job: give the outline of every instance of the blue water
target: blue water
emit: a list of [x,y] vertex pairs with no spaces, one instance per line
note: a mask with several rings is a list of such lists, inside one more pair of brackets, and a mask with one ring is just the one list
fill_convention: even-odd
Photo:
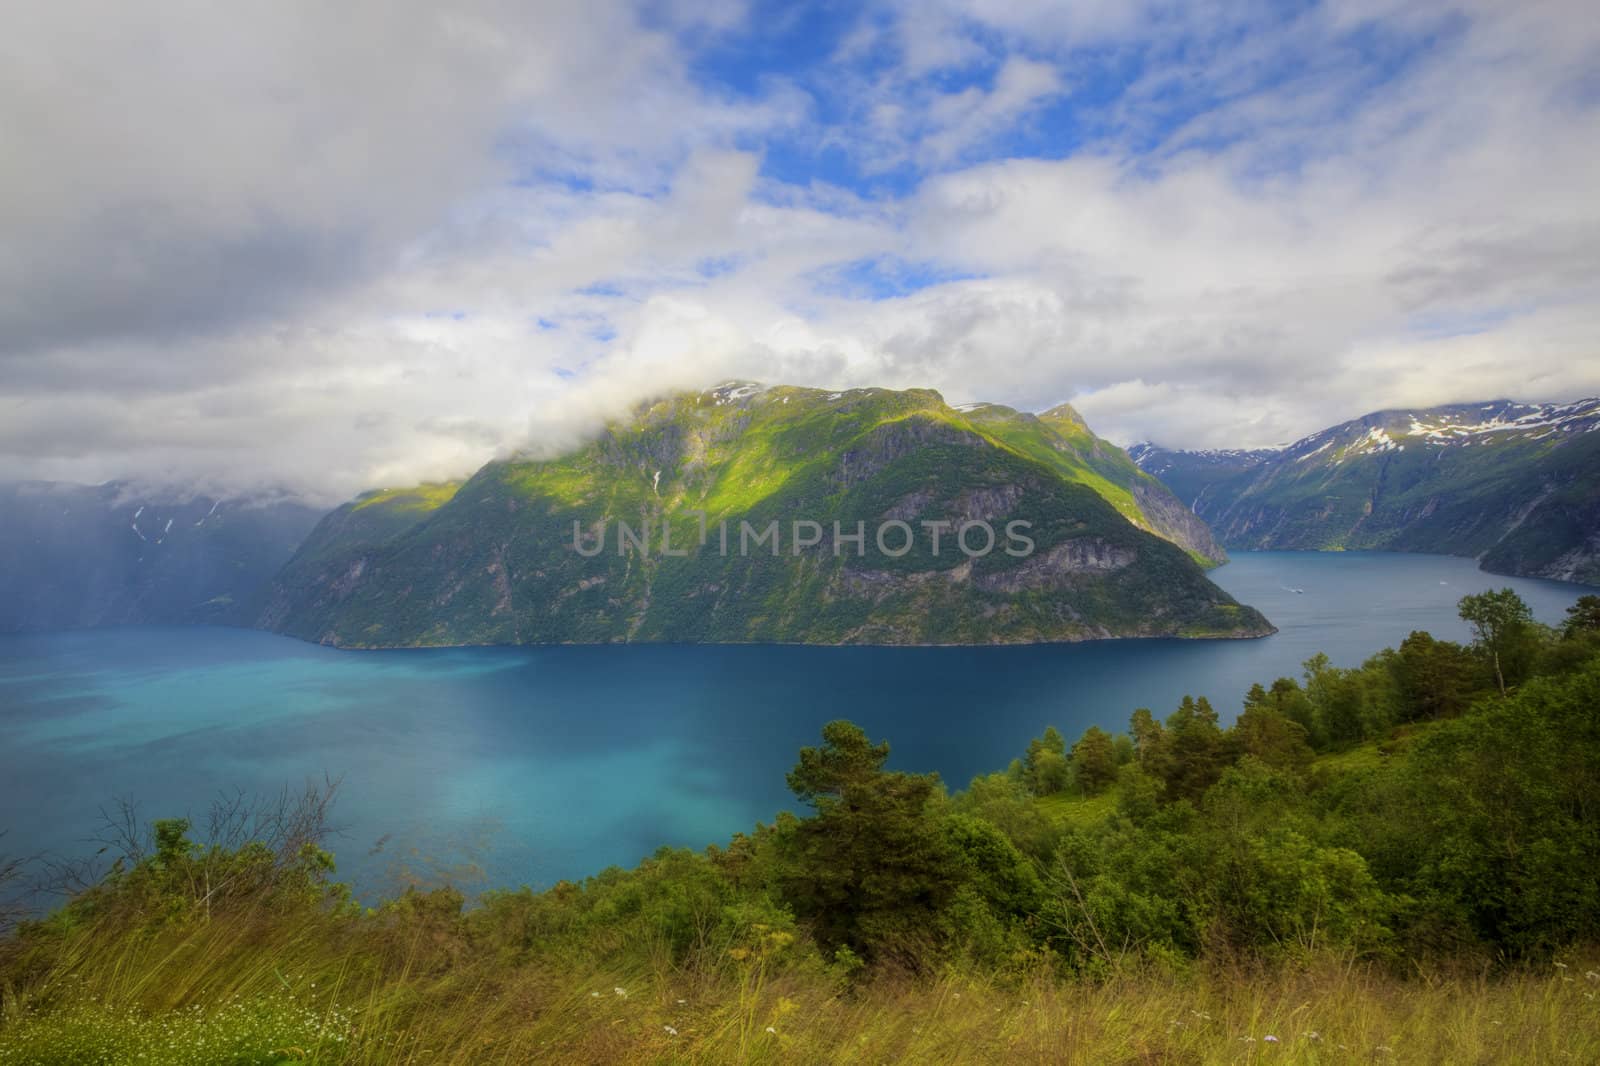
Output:
[[1379,553],[1240,553],[1213,577],[1239,599],[1264,611],[1281,633],[1256,641],[1129,641],[1009,648],[862,648],[638,646],[342,652],[258,632],[208,628],[139,628],[0,637],[0,830],[0,853],[89,852],[101,805],[131,796],[148,818],[200,813],[219,790],[273,791],[326,773],[343,777],[335,846],[341,869],[363,892],[387,890],[404,878],[483,885],[551,882],[637,861],[664,843],[702,848],[793,805],[782,776],[825,721],[846,716],[891,742],[895,767],[940,773],[954,786],[1007,764],[1048,724],[1074,739],[1090,723],[1121,730],[1136,706],[1168,713],[1185,693],[1206,694],[1229,719],[1250,683],[1293,674],[1317,650],[1349,666],[1421,627],[1453,640],[1469,638],[1454,606],[1465,593],[1510,585],[1553,624],[1583,587],[1482,574],[1468,559]]

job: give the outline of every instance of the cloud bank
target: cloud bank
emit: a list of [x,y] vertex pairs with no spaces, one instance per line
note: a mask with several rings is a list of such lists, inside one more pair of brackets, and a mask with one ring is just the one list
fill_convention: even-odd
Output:
[[0,51],[0,477],[93,481],[125,476],[238,490],[283,486],[329,502],[364,488],[460,474],[515,447],[558,447],[641,395],[738,377],[824,386],[934,386],[955,402],[982,398],[1037,410],[1071,399],[1103,434],[1183,446],[1248,446],[1284,441],[1370,409],[1490,398],[1561,399],[1600,393],[1600,29],[1580,3],[1422,5],[1356,0],[1318,4],[885,2],[859,6],[583,3],[127,5],[78,0],[21,12]]

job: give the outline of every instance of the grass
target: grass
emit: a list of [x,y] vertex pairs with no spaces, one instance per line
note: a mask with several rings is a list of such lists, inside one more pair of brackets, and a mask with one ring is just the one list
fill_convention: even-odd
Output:
[[1371,740],[1344,751],[1319,754],[1312,763],[1312,770],[1336,776],[1358,771],[1378,769],[1388,764],[1394,756],[1408,749],[1443,722],[1416,722],[1395,729],[1390,736],[1379,740]]
[[363,494],[355,504],[353,510],[359,510],[378,505],[388,505],[397,510],[410,512],[429,513],[449,502],[460,488],[462,481],[424,483],[416,486],[378,490]]
[[1570,958],[1566,966],[1501,974],[1422,974],[1409,978],[1330,959],[1279,969],[1232,972],[1205,968],[1128,974],[1103,982],[1065,980],[1042,967],[988,980],[957,972],[920,979],[881,977],[851,988],[827,972],[757,956],[705,970],[666,963],[620,971],[569,960],[509,958],[436,925],[401,926],[324,915],[288,922],[246,917],[196,924],[175,932],[87,936],[46,964],[9,968],[0,1015],[0,1064],[177,1063],[814,1063],[1583,1063],[1600,1061],[1600,979],[1595,958]]
[[1034,802],[1037,807],[1054,826],[1064,829],[1088,829],[1104,821],[1116,812],[1116,798],[1114,792],[1108,791],[1096,796],[1077,796],[1064,793],[1036,798]]

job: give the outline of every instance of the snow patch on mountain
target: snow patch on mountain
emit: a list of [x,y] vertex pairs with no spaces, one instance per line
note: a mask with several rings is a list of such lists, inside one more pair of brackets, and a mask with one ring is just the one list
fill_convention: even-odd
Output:
[[707,391],[705,395],[711,398],[716,406],[732,404],[754,397],[768,391],[767,387],[755,382],[741,381],[729,381]]
[[1479,438],[1493,435],[1502,440],[1518,438],[1538,440],[1564,433],[1591,432],[1600,428],[1600,399],[1591,398],[1562,404],[1493,403],[1469,408],[1449,408],[1407,413],[1406,435],[1420,438],[1428,444],[1439,446],[1466,445]]
[[1295,457],[1295,462],[1303,462],[1324,451],[1331,447],[1334,442],[1330,439],[1319,446]]

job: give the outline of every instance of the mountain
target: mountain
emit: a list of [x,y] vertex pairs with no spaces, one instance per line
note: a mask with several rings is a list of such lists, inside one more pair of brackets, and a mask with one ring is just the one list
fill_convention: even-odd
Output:
[[1600,432],[1600,400],[1588,399],[1564,404],[1530,404],[1507,401],[1378,412],[1332,427],[1277,450],[1188,452],[1137,444],[1129,452],[1142,469],[1160,478],[1210,526],[1226,546],[1237,549],[1374,549],[1444,553],[1476,557],[1488,571],[1600,584]]
[[97,486],[39,482],[0,483],[0,633],[124,624],[251,623],[263,607],[268,584],[320,517],[321,512],[290,501],[259,502],[198,496],[183,500],[164,495],[141,495],[129,485],[115,482]]
[[[1037,417],[990,404],[953,410],[932,390],[840,392],[736,383],[649,403],[568,455],[491,462],[465,482],[367,494],[323,519],[275,581],[260,625],[304,638],[345,646],[637,641],[872,643],[989,643],[1075,640],[1117,636],[1254,636],[1272,632],[1267,621],[1210,583],[1195,556],[1217,552],[1202,524],[1115,448],[1097,439],[1068,407]],[[993,545],[974,524],[962,551],[960,526],[988,521]],[[1181,547],[1149,529],[1186,539]]]
[[1169,451],[1149,443],[1136,443],[1128,448],[1126,454],[1141,470],[1158,479],[1194,514],[1194,503],[1210,485],[1227,480],[1254,468],[1276,455],[1277,449],[1182,451]]
[[1065,477],[1093,489],[1133,524],[1181,546],[1206,568],[1226,562],[1226,553],[1214,538],[1211,529],[1158,478],[1142,470],[1123,449],[1094,435],[1084,420],[1070,405],[1062,404],[1037,416],[1021,414],[1010,408],[991,404],[970,404],[957,408],[983,432],[1015,450],[1047,462]]

